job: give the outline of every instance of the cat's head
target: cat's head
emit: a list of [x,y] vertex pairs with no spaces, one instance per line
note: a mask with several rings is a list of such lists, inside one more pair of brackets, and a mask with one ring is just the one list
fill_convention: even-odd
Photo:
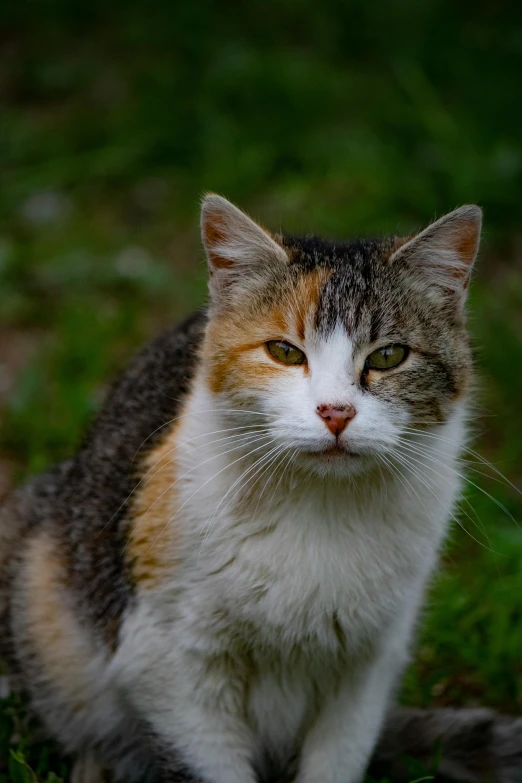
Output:
[[[445,423],[464,401],[470,387],[471,357],[465,322],[464,304],[472,266],[480,242],[481,210],[475,206],[463,206],[435,222],[416,236],[334,242],[311,237],[299,238],[270,234],[221,196],[208,195],[202,206],[202,233],[209,264],[211,305],[203,353],[208,385],[218,405],[229,411],[252,411],[252,423],[268,428],[271,449],[279,446],[294,454],[296,463],[322,474],[350,475],[391,452],[408,428],[423,428]],[[245,415],[229,413],[238,427],[246,424]]]

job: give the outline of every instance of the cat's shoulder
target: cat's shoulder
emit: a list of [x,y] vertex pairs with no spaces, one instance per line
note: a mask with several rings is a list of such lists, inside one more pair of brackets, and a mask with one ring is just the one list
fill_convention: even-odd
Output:
[[[179,324],[167,330],[138,353],[111,389],[101,411],[94,421],[76,455],[20,488],[14,497],[16,506],[6,504],[4,525],[0,525],[0,537],[8,522],[12,528],[16,511],[19,557],[43,557],[43,542],[60,561],[72,600],[85,621],[97,628],[110,643],[114,643],[121,617],[133,594],[133,584],[125,553],[127,534],[127,517],[142,476],[144,459],[179,413],[184,398],[190,393],[191,383],[198,364],[199,350],[207,320],[206,311],[198,311]],[[23,530],[26,534],[22,545]]]
[[169,419],[177,415],[183,399],[188,392],[199,358],[199,350],[207,321],[206,310],[198,310],[180,323],[166,330],[139,352],[113,386],[101,411],[88,432],[82,448],[88,451],[104,451],[109,442],[122,448],[139,449],[142,439],[154,440],[153,429],[161,426]]

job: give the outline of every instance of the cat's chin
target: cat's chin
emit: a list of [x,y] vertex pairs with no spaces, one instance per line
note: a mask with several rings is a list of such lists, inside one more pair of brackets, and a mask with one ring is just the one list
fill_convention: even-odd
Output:
[[322,477],[345,478],[363,472],[367,467],[367,460],[366,456],[350,450],[341,446],[334,446],[329,448],[320,450],[302,450],[296,462],[296,464],[306,470]]

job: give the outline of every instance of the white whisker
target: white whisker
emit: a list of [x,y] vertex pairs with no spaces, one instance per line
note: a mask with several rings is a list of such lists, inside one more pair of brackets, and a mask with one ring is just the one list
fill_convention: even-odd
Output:
[[[411,464],[411,456],[407,460],[405,455],[402,456],[395,451],[392,455],[406,468],[437,498],[437,493],[433,487],[429,482],[429,477],[422,473]],[[448,512],[450,516],[460,528],[478,544],[486,549],[487,547],[467,530],[458,518],[449,508]],[[475,526],[477,526],[486,537],[489,543],[491,543],[484,527],[478,524],[461,508],[462,513],[466,515]],[[426,467],[432,467],[416,460],[412,460]],[[490,546],[488,551],[498,554]],[[434,471],[438,475],[444,478],[441,474]]]
[[251,450],[248,454],[241,455],[240,457],[228,464],[208,479],[201,485],[196,490],[178,509],[174,515],[169,520],[151,545],[150,549],[155,545],[163,533],[174,519],[187,504],[201,489],[226,470],[241,460],[247,458],[253,453],[267,447],[270,443],[270,440],[268,444],[263,444],[255,449]]
[[[463,446],[459,447],[461,451],[472,455],[476,460],[492,470],[498,477],[518,493],[522,495],[522,490],[514,484],[496,467],[479,453],[468,447]],[[435,433],[427,432],[406,426],[403,431],[409,433],[439,440],[453,444],[451,439]]]
[[[276,445],[275,447],[255,461],[252,465],[243,472],[229,488],[223,497],[205,526],[205,532],[203,540],[199,550],[198,559],[203,546],[211,531],[211,529],[217,520],[217,515],[223,502],[236,485],[239,483],[253,470],[257,468],[252,476],[246,481],[246,487],[254,477],[264,468],[271,465],[283,448],[281,445]],[[244,487],[240,485],[221,512],[223,514]]]
[[[144,481],[152,479],[162,470],[175,460],[170,460],[166,463],[157,471],[153,474],[149,475],[160,462],[164,461],[167,456],[181,447],[187,445],[195,440],[223,432],[246,429],[253,432],[260,432],[261,430],[252,428],[262,428],[267,432],[269,431],[262,425],[246,425],[242,427],[228,428],[207,433],[186,440],[176,444],[159,458],[146,472],[137,483],[116,511],[104,526],[98,535],[103,532],[131,498]],[[235,438],[241,436],[237,435],[220,438],[195,447],[196,448],[205,447],[226,440]],[[178,456],[182,456],[190,452],[186,451]]]
[[[463,474],[441,460],[417,450],[410,443],[407,447],[399,443],[398,448],[408,449],[409,448],[412,453],[416,453],[421,456],[426,456],[432,461],[446,468],[448,468],[456,475],[463,480],[467,482],[481,492],[494,503],[518,526],[518,523],[506,507],[489,493]],[[431,469],[440,476],[444,477],[430,466]]]
[[[166,488],[154,501],[144,513],[143,516],[146,516],[165,494],[171,491],[177,483],[192,473],[199,467],[223,456],[229,453],[245,446],[249,446],[256,442],[270,438],[270,435],[263,435],[255,434],[255,435],[245,435],[246,440],[236,444],[231,448],[210,457],[202,462],[195,465],[179,477]],[[174,462],[174,458],[160,469],[161,470]],[[130,540],[129,538],[122,552],[124,552]],[[166,526],[161,532],[168,526],[170,519]],[[248,455],[243,455],[241,458]]]

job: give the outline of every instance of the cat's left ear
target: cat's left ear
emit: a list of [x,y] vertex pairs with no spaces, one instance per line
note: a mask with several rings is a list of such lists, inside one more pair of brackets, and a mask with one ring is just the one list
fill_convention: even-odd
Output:
[[434,284],[454,292],[462,304],[465,299],[472,269],[479,247],[482,217],[481,209],[475,205],[465,205],[442,217],[416,236],[405,243],[390,256],[390,263],[396,263],[402,260],[410,263],[413,268],[422,274],[426,282]]
[[288,258],[284,250],[272,237],[269,233],[226,199],[215,194],[208,194],[203,200],[201,212],[201,226],[202,240],[206,251],[211,277],[210,286],[211,294],[215,295],[235,283],[246,285],[250,279],[260,276],[266,268],[288,263]]

